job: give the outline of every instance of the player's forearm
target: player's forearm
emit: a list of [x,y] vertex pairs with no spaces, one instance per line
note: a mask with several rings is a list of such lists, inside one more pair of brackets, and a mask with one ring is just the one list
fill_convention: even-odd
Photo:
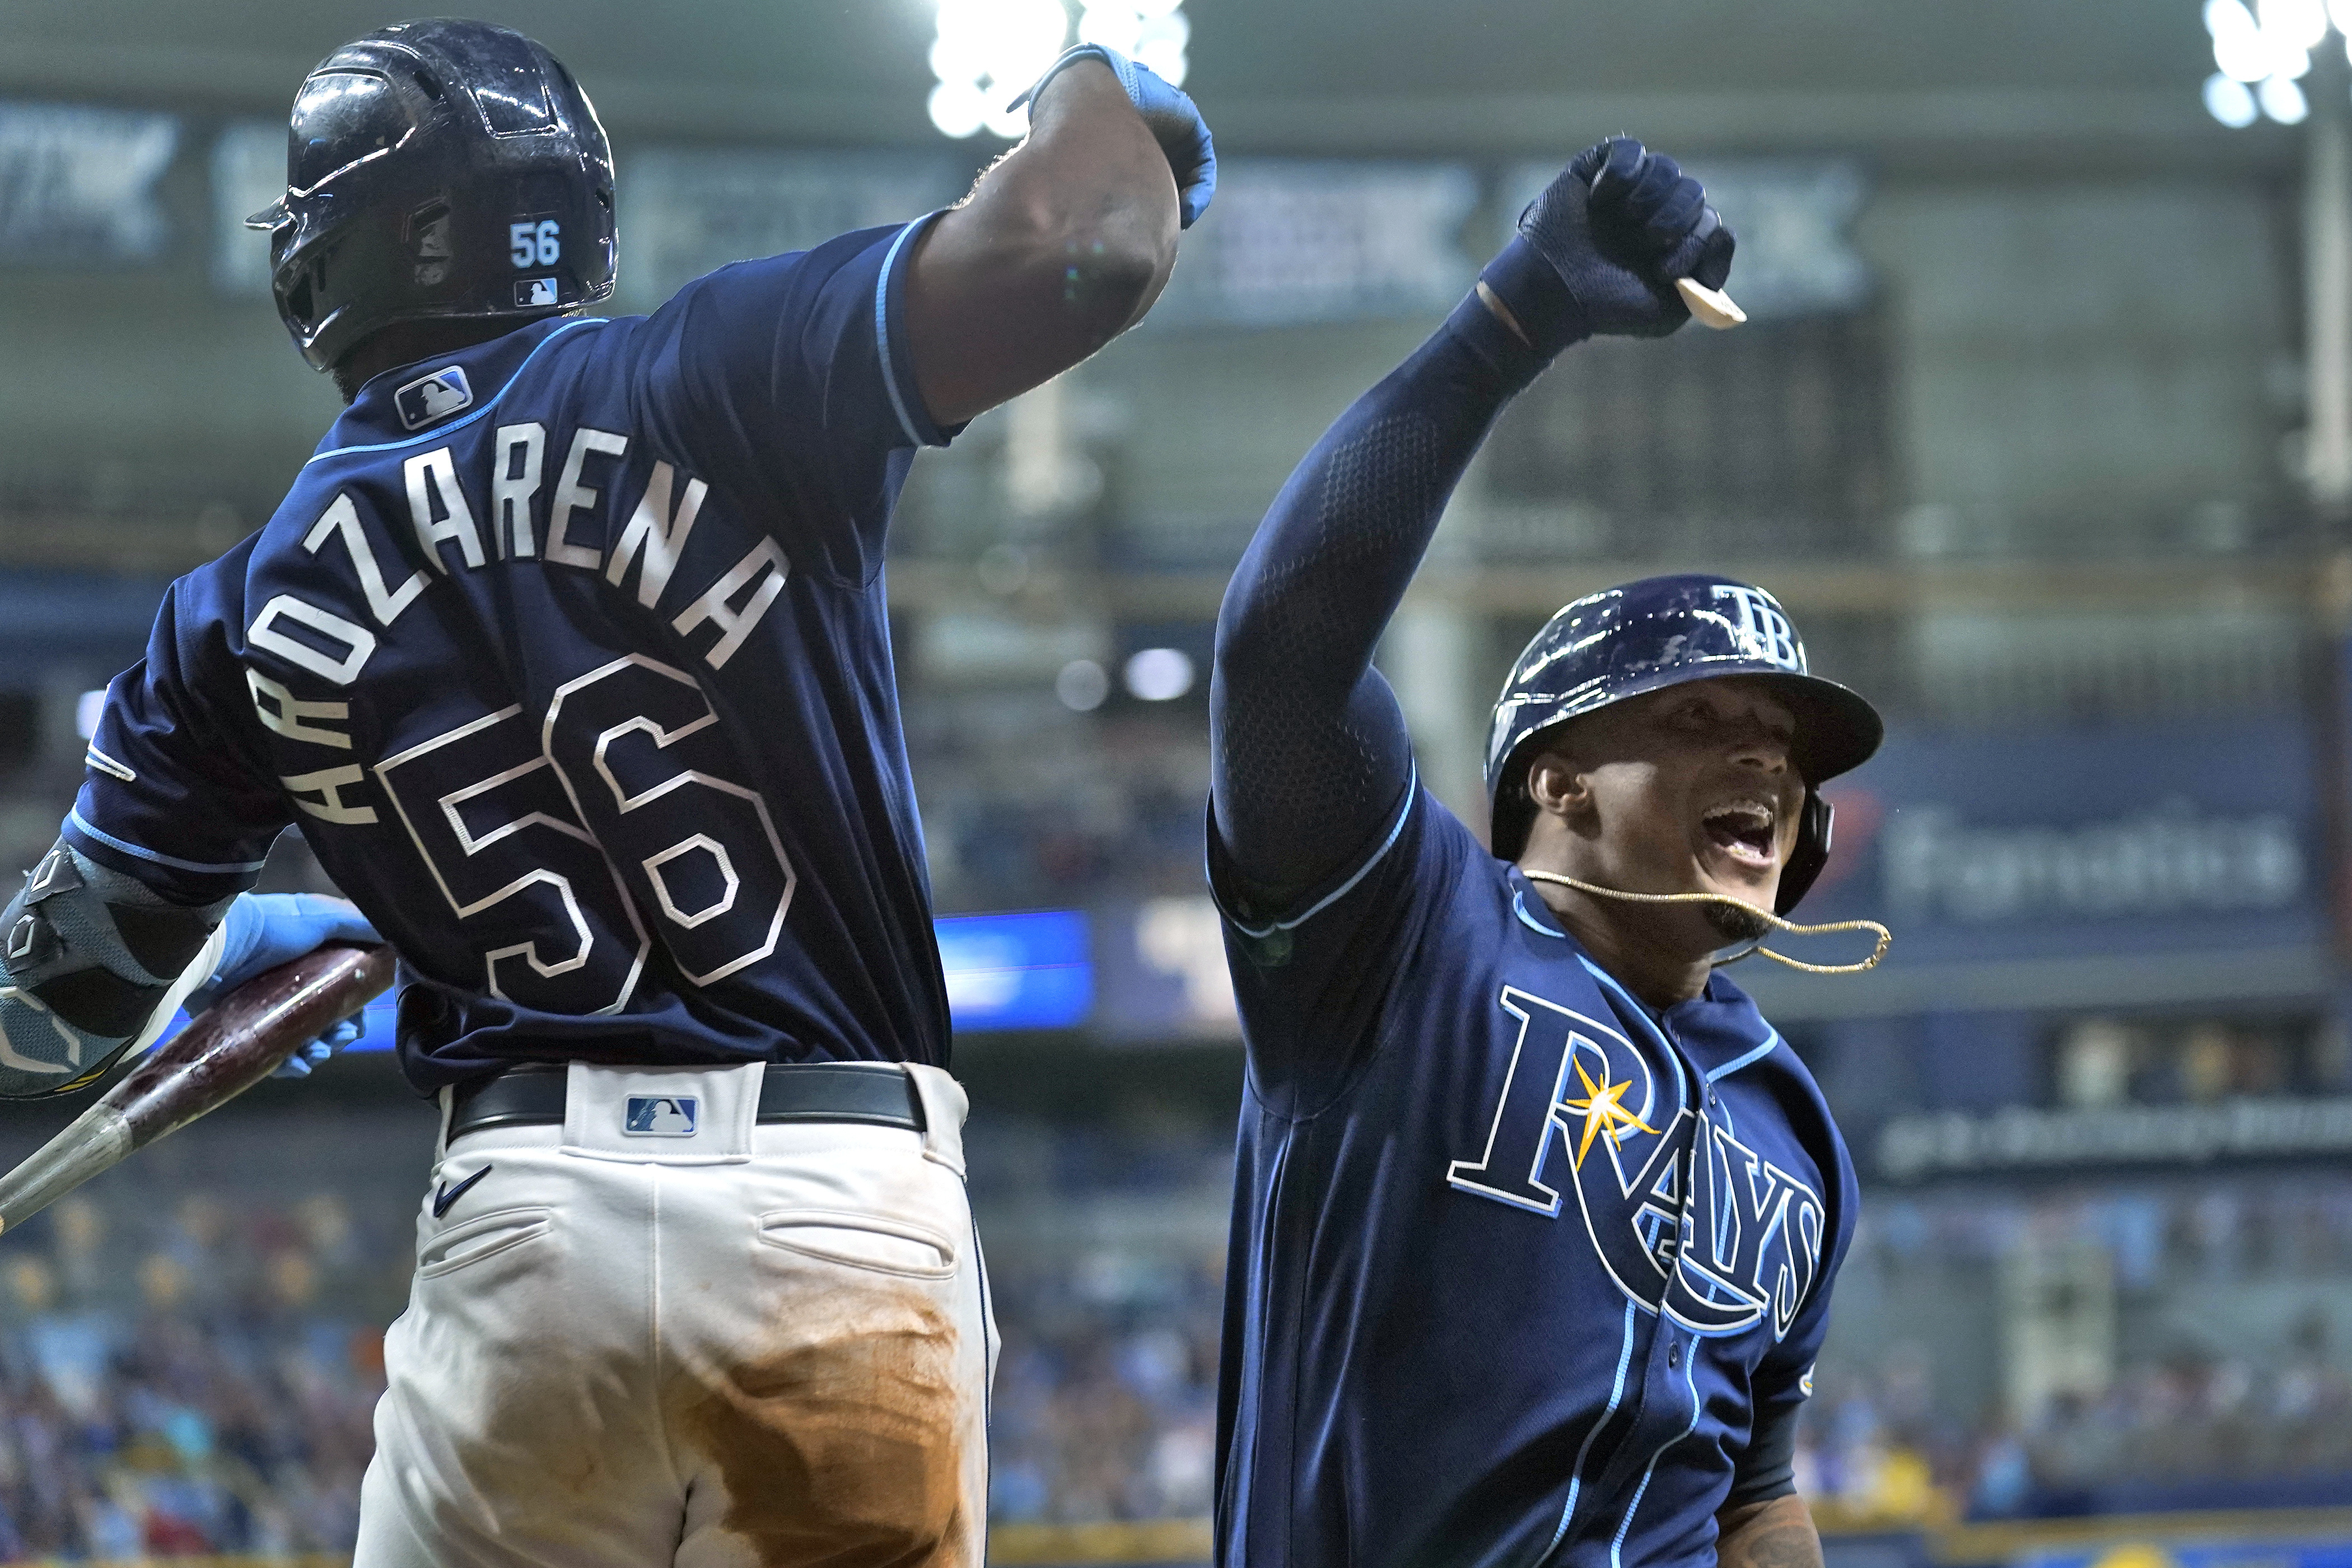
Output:
[[1254,696],[1284,699],[1334,713],[1354,688],[1427,550],[1448,500],[1501,407],[1541,366],[1482,308],[1467,301],[1437,334],[1343,414],[1294,471],[1259,528],[1226,590],[1218,625],[1217,660],[1221,674]]
[[1027,140],[982,176],[970,199],[936,220],[914,257],[906,305],[916,379],[929,413],[940,424],[954,424],[1027,390],[1089,355],[1141,315],[1164,285],[1174,262],[1179,225],[1176,188],[1168,160],[1108,67],[1084,60],[1055,75],[1039,96]]
[[1823,1555],[1818,1532],[1802,1497],[1793,1493],[1775,1499],[1725,1510],[1718,1518],[1717,1562],[1720,1568],[1822,1568]]
[[1346,412],[1294,472],[1255,536],[1228,588],[1220,618],[1211,701],[1213,784],[1219,832],[1234,862],[1276,904],[1336,869],[1393,815],[1412,766],[1411,745],[1393,699],[1370,665],[1375,649],[1428,547],[1447,501],[1500,408],[1541,364],[1478,305],[1467,302],[1437,335]]
[[0,1098],[36,1098],[79,1088],[124,1051],[154,1037],[187,993],[214,972],[227,901],[194,908],[173,903],[131,877],[89,860],[60,842],[42,859],[0,916]]

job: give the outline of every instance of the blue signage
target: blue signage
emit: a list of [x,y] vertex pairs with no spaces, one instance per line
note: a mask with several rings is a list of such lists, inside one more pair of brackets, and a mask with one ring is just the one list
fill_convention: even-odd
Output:
[[1892,734],[1877,759],[1827,787],[1838,811],[1832,859],[1799,918],[1819,921],[1864,915],[1883,920],[1897,932],[1888,965],[2021,957],[2058,958],[2173,951],[2243,951],[2305,945],[2326,940],[2327,877],[2309,733],[2290,719],[2180,724],[2115,730]]
[[1082,912],[1059,910],[951,917],[935,921],[954,1026],[959,1031],[1062,1028],[1086,1023],[1094,1001],[1087,917]]
[[[940,918],[935,923],[955,1029],[965,1032],[1073,1027],[1087,1023],[1094,1005],[1095,990],[1088,917],[1079,910],[1053,910]],[[364,1037],[352,1050],[392,1050],[395,1037],[395,994],[388,991],[370,1002],[363,1013]],[[162,1037],[168,1038],[186,1024],[182,1013]]]

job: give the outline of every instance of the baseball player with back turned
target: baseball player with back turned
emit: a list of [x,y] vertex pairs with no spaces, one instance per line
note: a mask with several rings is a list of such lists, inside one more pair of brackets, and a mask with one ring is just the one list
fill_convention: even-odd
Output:
[[27,890],[48,967],[8,992],[6,1088],[137,1032],[142,1006],[68,1006],[179,973],[164,949],[205,935],[289,821],[402,958],[401,1063],[444,1113],[408,1309],[392,1329],[356,1550],[358,1568],[978,1564],[983,1557],[990,1319],[961,1176],[962,1093],[947,1073],[950,1021],[893,680],[881,561],[887,523],[915,450],[1089,354],[1149,308],[1213,183],[1209,135],[1188,98],[1108,49],[1072,50],[1033,89],[1033,131],[951,211],[710,273],[646,319],[581,316],[614,287],[613,163],[589,100],[545,48],[501,26],[434,20],[384,28],[339,49],[303,81],[292,109],[288,193],[267,212],[277,302],[299,348],[351,401],[264,530],[170,590],[143,662],[113,682],[51,885]]
[[1213,679],[1211,863],[1248,1046],[1221,1384],[1218,1558],[1234,1568],[1817,1563],[1821,1545],[1790,1479],[1795,1425],[1856,1210],[1855,1176],[1807,1069],[1714,961],[1765,935],[1822,868],[1830,825],[1819,784],[1872,753],[1882,727],[1860,697],[1809,673],[1794,628],[1761,589],[1709,575],[1650,578],[1571,603],[1527,647],[1496,706],[1486,763],[1493,851],[1417,784],[1406,728],[1371,656],[1457,481],[1499,408],[1562,351],[1591,334],[1664,336],[1688,319],[1672,280],[1724,283],[1733,237],[1674,162],[1622,138],[1581,153],[1521,217],[1519,232],[1437,334],[1339,420],[1290,479],[1251,545],[1223,606]]

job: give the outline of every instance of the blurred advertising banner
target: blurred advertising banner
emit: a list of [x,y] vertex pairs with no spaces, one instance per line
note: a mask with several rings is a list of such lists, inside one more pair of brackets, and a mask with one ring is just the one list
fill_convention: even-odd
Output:
[[0,261],[49,265],[92,262],[130,263],[154,260],[162,251],[168,233],[167,216],[153,189],[179,143],[180,121],[173,115],[57,104],[0,101]]
[[2290,719],[2092,730],[1891,735],[1879,756],[1824,791],[1839,808],[1830,868],[1801,911],[1809,921],[1872,915],[1896,931],[1886,970],[1924,963],[2297,948],[2326,940],[2328,881],[2310,733]]
[[2341,1535],[2301,1540],[2235,1537],[2219,1532],[2191,1540],[2162,1541],[2146,1538],[2025,1552],[2013,1558],[2015,1568],[2352,1568],[2352,1540]]
[[210,165],[213,235],[211,277],[215,290],[236,298],[268,298],[269,294],[269,236],[265,232],[246,228],[245,219],[275,203],[287,193],[288,134],[284,121],[241,121],[224,127],[214,143]]
[[[1738,244],[1727,289],[1752,319],[1764,320],[1852,310],[1864,303],[1873,287],[1869,265],[1850,241],[1851,226],[1864,205],[1868,187],[1860,167],[1846,160],[1702,160],[1686,170],[1705,184],[1709,201],[1735,233]],[[1559,173],[1557,164],[1520,165],[1505,180],[1505,216],[1512,220]]]
[[656,148],[623,155],[616,174],[620,256],[618,288],[626,310],[653,310],[689,280],[730,262],[805,249],[846,231],[907,222],[958,200],[971,185],[971,168],[959,158],[905,153],[796,153]]
[[1145,323],[1150,327],[1277,326],[1440,314],[1451,309],[1475,280],[1476,265],[1461,246],[1461,228],[1479,203],[1480,182],[1472,171],[1460,165],[1375,162],[1238,158],[1220,161],[1214,205],[1184,238],[1175,273]]
[[1087,916],[1080,911],[1051,910],[943,918],[935,922],[954,1027],[960,1031],[1064,1028],[1085,1024],[1093,1007],[1094,988]]
[[[1093,1012],[1095,985],[1088,915],[1077,910],[1035,910],[1009,913],[943,917],[934,921],[955,1029],[961,1032],[1067,1028],[1086,1025]],[[394,1043],[395,993],[388,991],[370,1003],[363,1015],[366,1036],[352,1050],[390,1050]],[[186,1023],[183,1013],[164,1034],[165,1039]]]
[[1099,1005],[1096,1022],[1106,1037],[1139,1043],[1189,1038],[1238,1039],[1237,1009],[1226,964],[1221,919],[1207,894],[1160,897],[1100,911],[1097,922]]

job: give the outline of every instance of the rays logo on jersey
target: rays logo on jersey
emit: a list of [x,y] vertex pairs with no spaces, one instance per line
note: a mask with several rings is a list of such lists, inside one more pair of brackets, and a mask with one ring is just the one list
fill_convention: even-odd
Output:
[[1515,987],[1505,987],[1498,1004],[1521,1025],[1483,1154],[1449,1163],[1447,1183],[1461,1191],[1557,1219],[1563,1209],[1562,1185],[1573,1188],[1584,1229],[1611,1279],[1633,1301],[1706,1336],[1738,1333],[1769,1321],[1776,1339],[1786,1334],[1820,1269],[1824,1211],[1818,1193],[1748,1146],[1693,1099],[1682,1065],[1669,1055],[1643,1050],[1614,1027]]
[[404,426],[411,431],[470,406],[474,399],[464,368],[452,364],[421,376],[399,387],[394,397]]

